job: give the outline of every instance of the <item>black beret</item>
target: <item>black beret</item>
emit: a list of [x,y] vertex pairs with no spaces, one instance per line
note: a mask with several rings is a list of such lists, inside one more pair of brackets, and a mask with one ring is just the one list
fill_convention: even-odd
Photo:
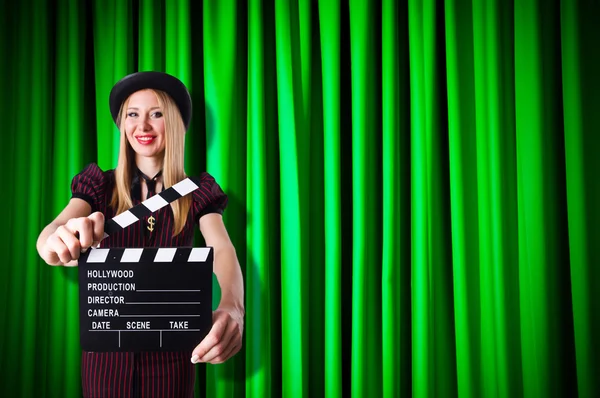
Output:
[[165,73],[152,71],[146,71],[144,72],[137,72],[126,76],[114,85],[111,91],[109,99],[110,110],[114,121],[116,124],[119,111],[122,104],[130,95],[140,90],[147,89],[154,89],[163,91],[170,95],[178,107],[186,130],[191,119],[192,109],[191,97],[186,87],[180,80],[173,76]]

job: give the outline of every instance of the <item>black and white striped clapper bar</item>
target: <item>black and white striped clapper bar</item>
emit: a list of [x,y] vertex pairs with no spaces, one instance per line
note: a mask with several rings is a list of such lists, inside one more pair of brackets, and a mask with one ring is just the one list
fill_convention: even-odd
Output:
[[[191,351],[206,336],[212,325],[212,280],[214,255],[211,247],[181,248],[105,248],[93,249],[81,254],[79,261],[80,338],[82,350],[99,352],[122,351],[136,352],[143,351]],[[105,237],[132,224],[136,221],[194,190],[198,187],[190,180],[186,179],[105,223]],[[143,205],[146,211],[138,208]]]
[[109,236],[124,229],[130,225],[151,214],[174,201],[198,189],[198,187],[191,179],[187,178],[168,188],[126,211],[105,222],[105,237]]

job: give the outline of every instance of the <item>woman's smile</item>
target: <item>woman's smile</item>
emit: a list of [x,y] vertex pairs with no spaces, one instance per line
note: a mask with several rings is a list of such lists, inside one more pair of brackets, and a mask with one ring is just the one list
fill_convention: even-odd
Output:
[[156,138],[155,136],[151,135],[137,135],[139,136],[135,136],[136,140],[142,145],[148,145],[154,142]]

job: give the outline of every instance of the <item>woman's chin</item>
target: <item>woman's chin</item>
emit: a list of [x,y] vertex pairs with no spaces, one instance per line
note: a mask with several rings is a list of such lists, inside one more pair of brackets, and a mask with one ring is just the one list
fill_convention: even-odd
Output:
[[136,147],[134,150],[137,156],[147,158],[162,158],[164,154],[164,150],[162,150],[158,148],[149,148],[145,147],[141,148]]

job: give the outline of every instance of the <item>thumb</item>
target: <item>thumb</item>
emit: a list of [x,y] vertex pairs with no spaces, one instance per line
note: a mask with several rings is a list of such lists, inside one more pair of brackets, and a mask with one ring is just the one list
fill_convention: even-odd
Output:
[[93,235],[93,244],[96,245],[104,238],[104,228],[105,218],[103,213],[99,212],[95,212],[87,217],[92,221]]

